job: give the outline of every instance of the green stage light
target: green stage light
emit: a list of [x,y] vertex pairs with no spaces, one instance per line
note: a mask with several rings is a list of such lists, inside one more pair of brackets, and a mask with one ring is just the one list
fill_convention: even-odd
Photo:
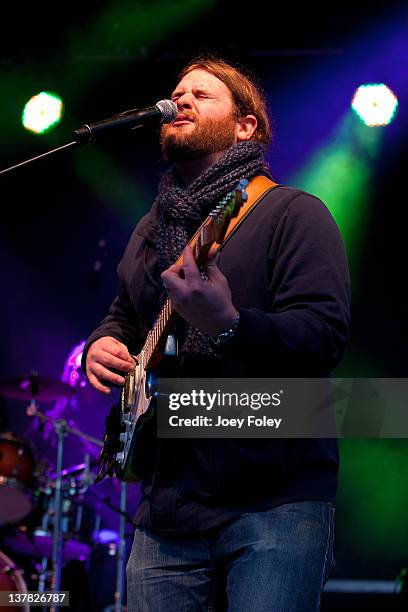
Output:
[[294,176],[290,177],[289,182],[321,198],[329,208],[337,223],[345,241],[352,271],[358,269],[358,262],[370,212],[370,202],[372,195],[374,172],[384,134],[381,130],[372,130],[356,119],[351,110],[342,119],[323,145],[311,155],[308,161]]
[[386,126],[393,120],[398,106],[398,99],[389,87],[382,83],[377,84],[373,83],[361,85],[355,92],[352,100],[351,107],[365,124],[370,127]]
[[55,94],[43,91],[31,98],[24,107],[22,118],[23,126],[28,130],[37,134],[41,134],[49,131],[55,127],[61,120],[63,112],[63,104],[61,98]]

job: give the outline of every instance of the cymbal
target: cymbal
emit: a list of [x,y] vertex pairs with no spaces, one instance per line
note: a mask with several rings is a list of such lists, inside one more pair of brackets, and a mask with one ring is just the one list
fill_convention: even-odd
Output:
[[[79,475],[86,470],[88,464],[84,463],[80,463],[64,469],[60,472],[62,477]],[[50,474],[50,480],[52,481],[57,479],[57,474],[58,473],[54,472]],[[97,460],[90,461],[88,468],[89,467],[95,467],[97,464]]]
[[35,374],[24,376],[5,379],[0,379],[0,394],[8,398],[30,401],[32,398],[40,401],[55,401],[60,399],[69,397],[75,393],[75,389],[68,384],[61,381],[49,378],[41,377]]

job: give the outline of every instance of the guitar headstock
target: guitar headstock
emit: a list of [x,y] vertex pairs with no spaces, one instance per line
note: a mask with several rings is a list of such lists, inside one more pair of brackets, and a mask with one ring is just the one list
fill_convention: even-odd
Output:
[[246,179],[241,179],[236,186],[235,189],[227,193],[209,215],[212,221],[211,228],[214,235],[213,240],[219,244],[221,244],[230,219],[237,216],[241,207],[248,197],[246,192],[246,188],[250,182]]
[[248,198],[246,191],[249,181],[246,179],[241,179],[233,190],[227,193],[218,204],[211,212],[198,235],[191,245],[193,249],[193,253],[198,266],[203,266],[211,248],[214,243],[221,244],[231,219],[237,216],[243,204]]

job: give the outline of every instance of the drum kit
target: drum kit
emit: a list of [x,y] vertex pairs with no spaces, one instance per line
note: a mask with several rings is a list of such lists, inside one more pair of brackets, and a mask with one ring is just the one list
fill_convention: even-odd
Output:
[[[54,429],[57,442],[57,451],[56,465],[40,463],[31,444],[10,432],[0,433],[0,529],[1,547],[6,549],[7,553],[20,559],[27,559],[36,570],[29,572],[29,589],[40,592],[51,591],[56,592],[61,591],[62,570],[68,562],[80,560],[86,562],[90,560],[95,549],[103,545],[109,550],[109,555],[116,558],[116,581],[113,610],[122,610],[124,571],[126,556],[125,528],[130,519],[126,511],[126,485],[122,482],[120,507],[114,507],[98,492],[93,489],[92,493],[103,503],[116,510],[119,516],[119,532],[101,529],[101,515],[97,513],[93,506],[85,503],[84,496],[95,483],[96,475],[91,469],[95,463],[89,454],[85,454],[83,462],[63,469],[64,438],[70,434],[98,448],[104,446],[101,441],[75,427],[65,419],[53,417],[39,410],[39,402],[57,401],[72,395],[74,389],[64,382],[31,375],[24,377],[0,380],[0,395],[10,398],[28,402],[27,415]],[[23,573],[7,555],[0,551],[0,590],[27,592],[27,584]]]

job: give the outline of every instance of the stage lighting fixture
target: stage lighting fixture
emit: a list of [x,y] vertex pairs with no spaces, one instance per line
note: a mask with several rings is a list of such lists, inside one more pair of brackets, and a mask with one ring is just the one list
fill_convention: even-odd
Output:
[[63,112],[63,103],[59,96],[53,93],[43,91],[31,98],[24,107],[22,118],[23,126],[28,130],[38,134],[42,134],[51,130],[60,122]]
[[363,122],[369,127],[384,126],[388,125],[394,117],[398,106],[398,99],[389,87],[383,83],[371,83],[369,84],[364,84],[358,87],[354,94],[351,105],[353,109]]

